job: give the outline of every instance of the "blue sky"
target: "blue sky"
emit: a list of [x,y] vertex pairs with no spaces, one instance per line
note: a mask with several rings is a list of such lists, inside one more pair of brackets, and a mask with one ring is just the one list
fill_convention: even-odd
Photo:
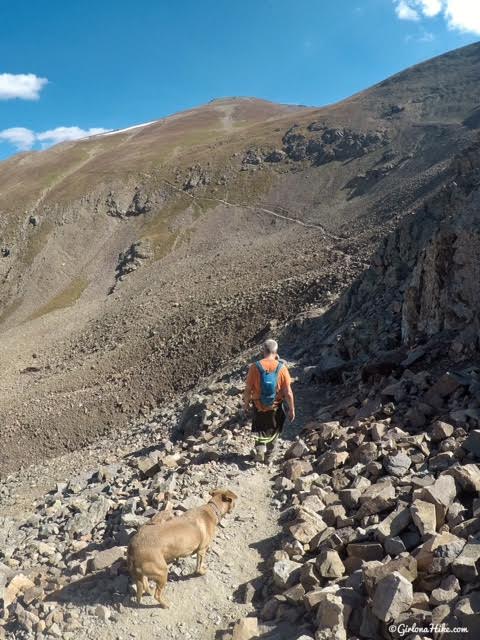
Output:
[[42,148],[56,142],[104,129],[116,129],[156,119],[220,96],[243,95],[260,97],[280,102],[321,105],[339,100],[417,62],[478,40],[480,36],[480,2],[476,0],[179,0],[47,0],[23,0],[17,3],[0,0],[0,159],[21,150]]

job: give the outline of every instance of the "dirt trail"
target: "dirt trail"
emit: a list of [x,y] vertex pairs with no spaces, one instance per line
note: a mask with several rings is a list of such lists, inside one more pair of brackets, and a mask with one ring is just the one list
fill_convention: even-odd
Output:
[[[72,617],[79,622],[75,631],[65,631],[65,638],[77,640],[146,640],[152,638],[171,640],[219,640],[239,618],[257,614],[263,605],[262,586],[269,580],[270,571],[267,562],[277,547],[282,528],[279,521],[282,504],[276,499],[273,482],[289,440],[280,441],[277,463],[270,467],[253,463],[250,458],[252,439],[249,429],[240,421],[232,431],[224,430],[221,419],[212,443],[219,457],[214,463],[188,464],[179,476],[177,489],[185,499],[206,498],[214,486],[226,486],[239,495],[235,511],[221,522],[207,559],[207,574],[201,577],[194,574],[195,557],[187,558],[171,564],[166,596],[172,607],[162,610],[152,596],[144,596],[141,606],[137,606],[129,578],[122,569],[120,573],[110,569],[79,575],[49,597],[49,606],[67,619]],[[115,505],[120,506],[124,497],[148,492],[149,481],[129,475],[138,457],[144,456],[146,451],[161,449],[168,438],[167,427],[161,422],[133,424],[127,431],[103,438],[89,447],[14,474],[5,483],[4,500],[0,494],[0,517],[12,517],[20,523],[32,515],[32,497],[40,506],[49,502],[44,496],[60,482],[68,482],[106,464],[121,467],[118,478],[110,481],[108,494]],[[287,439],[293,438],[313,413],[312,389],[298,382],[295,390],[298,401],[298,417],[285,433]],[[262,626],[262,638],[273,640],[297,637],[286,621],[282,626]],[[221,390],[215,393],[216,406],[238,406],[225,392],[233,382],[240,385],[240,379],[229,376],[230,382],[222,381]],[[72,555],[63,552],[67,565],[61,572],[72,570]],[[92,549],[102,549],[101,535],[90,542]],[[108,618],[105,622],[98,612],[99,605],[104,607]],[[96,492],[95,483],[85,488],[86,496]],[[201,433],[192,441],[197,448],[202,445]],[[64,543],[65,537],[54,538],[50,541],[55,545]],[[183,444],[170,445],[180,452]],[[290,368],[295,375],[294,363],[288,362]],[[253,603],[246,593],[257,598]],[[66,526],[56,519],[56,526]]]
[[221,121],[222,126],[224,130],[228,131],[232,131],[234,127],[234,120],[233,115],[235,111],[236,107],[235,105],[230,105],[218,105],[214,108],[223,114]]
[[335,235],[327,230],[323,225],[305,222],[298,218],[293,217],[285,214],[289,212],[282,206],[283,215],[277,212],[259,205],[250,205],[245,203],[235,202],[231,202],[221,198],[215,198],[204,196],[198,197],[178,187],[168,180],[162,178],[162,182],[183,196],[187,196],[194,201],[209,201],[230,208],[240,208],[248,210],[258,214],[263,213],[285,221],[293,223],[302,227],[321,231],[325,238],[336,241],[345,240],[345,237]]
[[[281,533],[279,505],[274,499],[273,480],[278,471],[278,462],[283,459],[283,452],[316,409],[311,387],[297,382],[295,392],[297,403],[297,417],[294,423],[287,425],[279,447],[277,463],[269,467],[262,465],[250,466],[243,455],[232,457],[232,463],[223,469],[218,479],[219,485],[228,486],[240,496],[234,513],[221,523],[207,559],[208,573],[200,578],[194,574],[195,558],[187,558],[172,565],[165,595],[171,606],[168,610],[160,609],[152,596],[146,597],[139,609],[131,599],[126,606],[120,606],[120,611],[114,622],[110,621],[100,630],[96,620],[78,636],[78,640],[96,639],[107,640],[148,640],[155,638],[174,640],[215,640],[237,620],[248,615],[255,615],[255,605],[241,603],[246,583],[254,583],[257,591],[268,571],[265,562],[276,548],[275,541]],[[271,640],[282,640],[296,636],[295,631],[287,626],[264,627],[262,637]],[[295,375],[295,363],[288,362],[289,367]],[[232,451],[239,448],[233,444]]]
[[169,610],[161,609],[151,595],[144,598],[141,607],[137,607],[133,602],[121,607],[116,619],[99,628],[98,621],[92,621],[92,627],[83,629],[78,635],[78,640],[97,638],[108,640],[126,640],[132,638],[143,640],[154,638],[181,640],[187,639],[198,640],[214,639],[219,632],[227,629],[232,622],[254,611],[253,605],[239,603],[243,585],[261,577],[263,560],[273,549],[275,536],[279,533],[278,513],[271,503],[270,475],[267,469],[252,469],[242,473],[229,485],[241,495],[235,513],[221,525],[207,558],[208,571],[205,576],[199,577],[194,574],[195,558],[186,558],[171,569],[165,594],[171,605]]

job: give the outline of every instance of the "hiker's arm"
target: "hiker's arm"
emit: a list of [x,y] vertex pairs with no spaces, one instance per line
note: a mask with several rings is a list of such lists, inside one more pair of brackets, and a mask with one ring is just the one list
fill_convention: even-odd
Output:
[[245,412],[248,412],[250,407],[251,397],[251,388],[248,382],[247,383],[244,390],[243,399],[243,407]]
[[293,421],[295,418],[295,408],[294,397],[292,389],[290,384],[289,383],[285,392],[285,398],[289,408],[289,411],[288,416],[290,421]]
[[253,376],[254,375],[251,365],[246,378],[245,387],[243,398],[243,407],[246,414],[249,410],[251,401]]

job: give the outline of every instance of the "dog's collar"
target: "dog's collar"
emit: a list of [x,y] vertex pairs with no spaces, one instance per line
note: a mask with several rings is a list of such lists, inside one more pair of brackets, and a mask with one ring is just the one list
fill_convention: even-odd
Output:
[[210,501],[206,504],[212,508],[216,516],[218,524],[221,520],[223,515],[218,507],[215,502],[211,501]]

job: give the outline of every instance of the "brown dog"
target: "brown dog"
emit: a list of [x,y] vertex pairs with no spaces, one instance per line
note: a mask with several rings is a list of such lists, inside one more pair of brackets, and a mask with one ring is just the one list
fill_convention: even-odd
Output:
[[225,514],[232,511],[237,497],[232,491],[225,489],[217,489],[209,494],[213,497],[207,504],[190,510],[181,516],[158,523],[152,522],[142,526],[130,541],[127,554],[128,569],[136,585],[137,602],[139,603],[144,592],[149,593],[148,579],[152,579],[156,585],[154,596],[162,607],[170,606],[162,596],[168,578],[168,565],[175,559],[197,554],[196,572],[202,576],[205,572],[205,555],[214,537],[217,525]]

